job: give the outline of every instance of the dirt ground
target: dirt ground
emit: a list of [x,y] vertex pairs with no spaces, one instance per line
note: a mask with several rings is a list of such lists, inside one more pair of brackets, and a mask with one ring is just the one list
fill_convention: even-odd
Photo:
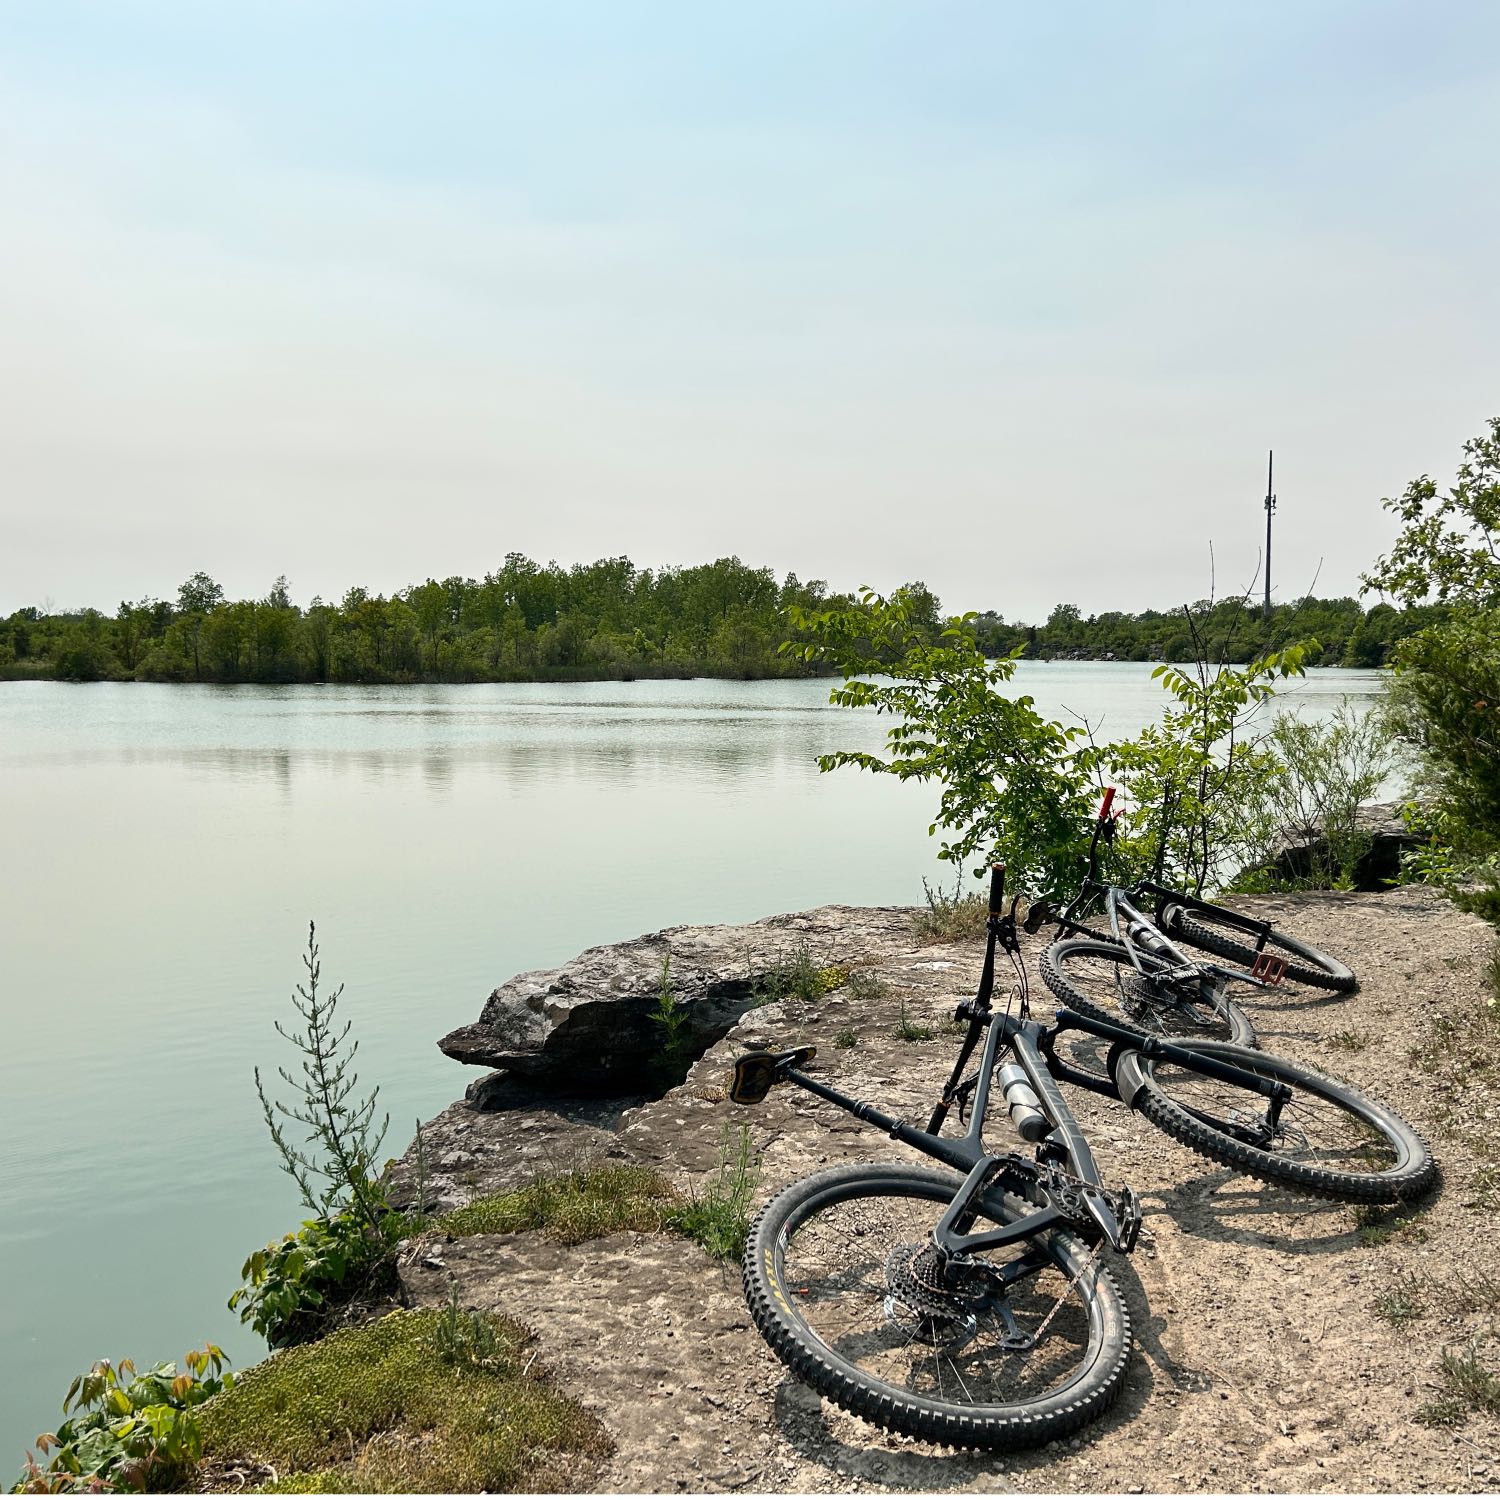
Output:
[[[1243,904],[1346,959],[1362,978],[1358,994],[1333,998],[1289,987],[1249,1007],[1265,1049],[1322,1066],[1392,1105],[1429,1138],[1443,1171],[1442,1186],[1420,1204],[1361,1227],[1352,1208],[1302,1199],[1223,1170],[1181,1147],[1118,1103],[1069,1091],[1108,1182],[1137,1190],[1146,1214],[1136,1254],[1108,1261],[1128,1300],[1137,1348],[1122,1397],[1103,1418],[1069,1440],[1005,1456],[957,1453],[890,1435],[823,1402],[781,1367],[749,1322],[735,1267],[721,1267],[675,1236],[622,1234],[564,1251],[537,1235],[485,1236],[424,1245],[403,1271],[413,1301],[441,1303],[454,1276],[465,1304],[505,1311],[536,1329],[540,1359],[605,1421],[617,1445],[594,1485],[600,1491],[1346,1492],[1489,1491],[1500,1479],[1500,1420],[1470,1412],[1449,1428],[1424,1425],[1415,1415],[1440,1395],[1442,1353],[1476,1349],[1495,1371],[1500,1304],[1500,1104],[1491,1073],[1413,1063],[1451,1017],[1481,1002],[1493,931],[1418,889],[1386,894],[1245,898]],[[746,1112],[722,1100],[719,1086],[731,1058],[753,1038],[815,1043],[830,1080],[897,1113],[924,1114],[950,1065],[958,1039],[942,1025],[978,977],[979,943],[886,951],[873,966],[888,987],[881,999],[857,1003],[847,992],[756,1010],[698,1063],[683,1088],[623,1116],[621,1143],[690,1186],[719,1160],[725,1128],[748,1120],[761,1159],[759,1201],[806,1173],[838,1160],[917,1160],[914,1152],[791,1089]],[[895,1035],[903,1013],[937,1034],[909,1043]],[[1028,954],[1035,1002],[1048,1008],[1032,947]],[[838,1049],[833,1036],[850,1029],[856,1045]],[[994,1124],[991,1149],[1003,1149],[1004,1124]]]

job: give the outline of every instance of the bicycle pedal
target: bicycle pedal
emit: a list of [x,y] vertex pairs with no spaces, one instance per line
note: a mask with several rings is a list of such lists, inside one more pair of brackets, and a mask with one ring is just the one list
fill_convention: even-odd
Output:
[[1252,977],[1257,979],[1269,986],[1279,985],[1284,978],[1287,968],[1287,961],[1277,956],[1261,951],[1256,957],[1249,971]]

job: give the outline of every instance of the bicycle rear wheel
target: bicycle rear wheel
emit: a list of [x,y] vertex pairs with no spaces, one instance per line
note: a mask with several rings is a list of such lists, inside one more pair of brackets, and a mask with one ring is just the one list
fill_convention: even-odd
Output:
[[1270,1054],[1222,1043],[1191,1043],[1194,1052],[1287,1087],[1292,1095],[1272,1121],[1267,1097],[1248,1085],[1216,1079],[1193,1066],[1126,1051],[1116,1061],[1115,1076],[1120,1097],[1168,1134],[1208,1158],[1255,1177],[1319,1197],[1366,1203],[1396,1203],[1418,1196],[1434,1182],[1437,1168],[1422,1138],[1398,1115],[1348,1084]]
[[[1208,978],[1182,980],[1171,978],[1171,967],[1147,953],[1137,953],[1142,968],[1138,971],[1124,945],[1104,939],[1072,938],[1056,942],[1041,956],[1041,977],[1056,997],[1074,1010],[1112,1024],[1129,1026],[1152,1035],[1230,1042],[1253,1048],[1257,1037],[1248,1016],[1226,997],[1222,985]],[[1092,1074],[1107,1076],[1098,1046],[1088,1049],[1086,1037],[1075,1046],[1070,1062]]]
[[1263,952],[1286,963],[1285,977],[1299,983],[1336,992],[1351,992],[1359,986],[1355,974],[1343,962],[1273,927],[1268,930],[1262,943],[1252,919],[1224,908],[1209,906],[1188,908],[1168,902],[1162,910],[1161,926],[1168,935],[1249,969]]
[[[896,1166],[847,1165],[820,1172],[785,1189],[761,1213],[750,1230],[743,1267],[746,1298],[756,1325],[774,1352],[804,1382],[842,1407],[885,1428],[952,1446],[993,1449],[1038,1445],[1074,1431],[1101,1413],[1121,1389],[1130,1351],[1129,1317],[1116,1283],[1081,1241],[1061,1231],[1012,1244],[944,1271],[934,1259],[930,1232],[962,1183],[956,1174]],[[1025,1209],[1007,1199],[1005,1223]]]

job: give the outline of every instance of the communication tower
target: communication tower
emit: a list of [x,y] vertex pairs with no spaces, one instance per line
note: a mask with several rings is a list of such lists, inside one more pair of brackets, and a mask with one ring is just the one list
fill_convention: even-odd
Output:
[[1268,622],[1271,616],[1271,567],[1272,517],[1276,507],[1276,499],[1273,489],[1273,451],[1268,450],[1268,467],[1267,490],[1264,502],[1266,514],[1264,617]]

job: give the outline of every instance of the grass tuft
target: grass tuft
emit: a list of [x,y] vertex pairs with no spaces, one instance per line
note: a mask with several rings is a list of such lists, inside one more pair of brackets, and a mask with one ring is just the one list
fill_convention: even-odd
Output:
[[850,966],[842,964],[819,965],[813,958],[805,940],[789,954],[782,953],[755,982],[753,994],[755,1006],[771,1004],[789,998],[811,1001],[840,988],[850,981],[853,971]]
[[749,1127],[727,1128],[722,1142],[720,1167],[704,1188],[672,1212],[669,1225],[695,1241],[712,1257],[719,1260],[738,1260],[744,1253],[759,1176],[758,1158],[752,1147]]
[[1377,1248],[1398,1238],[1413,1243],[1420,1243],[1428,1239],[1428,1232],[1423,1220],[1423,1210],[1403,1215],[1395,1208],[1389,1206],[1361,1205],[1352,1210],[1360,1244],[1366,1248]]
[[440,1219],[438,1227],[455,1236],[545,1230],[557,1243],[572,1245],[622,1230],[650,1232],[668,1227],[679,1196],[661,1175],[647,1166],[619,1163],[587,1165],[553,1177],[541,1178],[516,1191],[480,1198]]
[[893,1035],[899,1040],[909,1043],[922,1042],[932,1040],[935,1034],[931,1028],[912,1021],[908,1016],[905,998],[902,998],[899,1018],[893,1030]]
[[922,879],[927,910],[917,912],[914,923],[917,939],[928,943],[951,942],[985,937],[988,906],[986,898],[976,892],[965,894],[962,889],[963,877],[959,874],[952,895]]

